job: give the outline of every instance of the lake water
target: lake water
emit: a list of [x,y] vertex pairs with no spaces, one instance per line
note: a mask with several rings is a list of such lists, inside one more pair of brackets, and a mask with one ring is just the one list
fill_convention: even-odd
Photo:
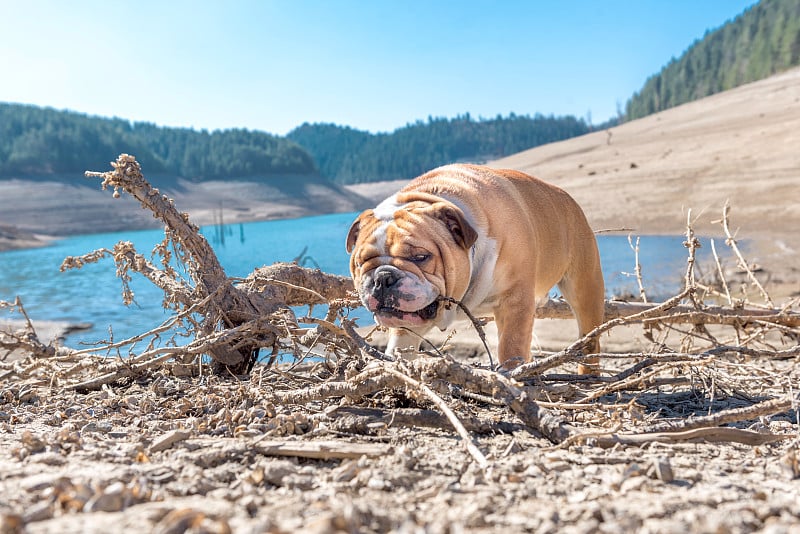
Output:
[[[83,235],[62,239],[45,248],[0,252],[0,300],[12,301],[19,295],[31,319],[93,323],[93,329],[75,334],[68,340],[70,344],[108,339],[110,326],[117,340],[147,331],[170,316],[161,308],[162,292],[142,277],[133,272],[132,288],[137,302],[129,307],[122,305],[120,281],[116,278],[113,261],[109,258],[74,271],[58,272],[64,257],[82,255],[99,248],[111,248],[120,240],[132,241],[139,252],[148,257],[154,245],[163,239],[163,230]],[[224,245],[220,239],[220,228],[206,227],[203,232],[211,243],[229,276],[245,277],[257,267],[279,261],[292,261],[306,249],[307,265],[337,274],[348,275],[348,258],[344,245],[347,232],[356,214],[349,213],[285,220],[229,225],[223,227]],[[643,236],[639,245],[644,282],[651,300],[672,296],[681,286],[686,264],[686,253],[682,236]],[[608,294],[638,293],[635,277],[623,274],[634,270],[634,255],[625,236],[598,236]],[[701,258],[710,256],[707,240],[703,240],[703,246],[698,253]],[[9,316],[0,310],[0,319]],[[366,315],[360,324],[367,324]]]

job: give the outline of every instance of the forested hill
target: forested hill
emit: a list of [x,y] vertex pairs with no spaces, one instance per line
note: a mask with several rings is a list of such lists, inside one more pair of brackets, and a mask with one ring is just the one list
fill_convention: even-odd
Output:
[[762,79],[793,66],[800,65],[800,0],[762,0],[760,2],[717,30],[707,32],[703,38],[695,42],[680,58],[671,60],[658,74],[648,78],[641,90],[633,95],[627,103],[625,119],[632,120],[747,83]]
[[166,128],[147,123],[132,123],[125,120],[93,117],[78,113],[18,104],[0,103],[0,178],[73,174],[81,175],[86,169],[104,169],[121,153],[134,154],[148,173],[163,173],[195,180],[278,175],[316,174],[317,170],[312,157],[294,142],[262,132],[239,129],[209,132],[182,128]]
[[561,117],[537,115],[533,117],[512,114],[507,117],[475,120],[468,114],[451,119],[430,117],[427,122],[419,121],[389,133],[374,134],[331,124],[304,124],[289,133],[287,137],[301,145],[312,154],[323,175],[339,183],[352,183],[411,178],[439,165],[461,161],[473,162],[498,158],[540,145],[585,134],[591,129],[584,121],[571,116]]

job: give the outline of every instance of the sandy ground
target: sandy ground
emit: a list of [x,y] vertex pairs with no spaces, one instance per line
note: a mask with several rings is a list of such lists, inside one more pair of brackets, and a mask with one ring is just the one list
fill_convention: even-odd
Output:
[[[655,442],[642,446],[597,447],[590,442],[557,447],[516,420],[507,409],[456,395],[442,394],[489,463],[481,470],[433,405],[397,387],[360,400],[332,396],[315,402],[279,403],[271,399],[274,392],[304,391],[326,383],[324,367],[272,370],[257,368],[249,377],[185,376],[177,376],[167,368],[157,369],[134,380],[85,393],[53,387],[46,378],[18,371],[23,379],[0,378],[0,530],[11,533],[109,533],[137,531],[162,533],[293,532],[330,533],[390,532],[413,533],[503,532],[790,533],[800,528],[800,474],[796,410],[743,422],[739,428],[779,435],[781,441],[758,446],[721,442]],[[784,383],[798,383],[797,362],[753,360],[717,362],[710,368],[697,367],[697,383],[688,388],[663,386],[610,392],[566,417],[579,428],[634,432],[651,421],[675,421],[747,405],[760,399],[781,395]],[[544,403],[574,402],[587,392],[586,386],[553,384],[537,397]],[[676,368],[665,380],[694,375]]]
[[578,138],[533,149],[496,161],[492,165],[522,170],[561,186],[579,201],[595,229],[627,227],[639,233],[681,234],[685,227],[687,210],[691,209],[696,231],[708,234],[719,233],[719,225],[712,222],[720,218],[725,200],[731,203],[733,224],[747,234],[778,232],[793,235],[800,224],[800,150],[800,68],[744,86],[604,131],[600,131]]

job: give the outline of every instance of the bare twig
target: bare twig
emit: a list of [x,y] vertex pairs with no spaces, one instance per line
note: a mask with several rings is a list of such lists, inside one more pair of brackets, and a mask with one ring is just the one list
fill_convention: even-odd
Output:
[[724,290],[724,293],[727,300],[729,306],[733,307],[733,302],[720,260],[716,250],[715,244],[715,240],[711,238],[710,242],[712,251],[717,269],[718,276]]
[[674,307],[694,289],[686,288],[682,292],[661,304],[626,317],[618,317],[606,322],[592,330],[583,337],[562,351],[539,361],[521,365],[512,371],[511,376],[519,380],[533,377],[548,369],[570,361],[574,361],[582,356],[581,349],[588,341],[613,328],[623,325],[633,323],[660,316],[661,313]]
[[735,237],[731,232],[729,226],[730,203],[726,201],[723,211],[722,225],[726,236],[726,244],[732,249],[738,260],[739,267],[747,274],[747,276],[758,290],[768,306],[774,308],[775,306],[772,300],[767,292],[755,276],[747,262],[738,247]]
[[704,427],[680,432],[661,432],[626,434],[610,433],[604,434],[600,433],[584,436],[576,436],[576,441],[588,441],[599,447],[610,448],[619,445],[634,445],[639,446],[655,442],[668,443],[674,443],[687,441],[692,442],[733,442],[752,446],[756,446],[792,438],[794,436],[759,432],[727,427]]
[[487,354],[491,368],[495,367],[492,356],[491,351],[487,342],[485,333],[483,327],[485,323],[477,319],[463,303],[455,299],[448,297],[439,297],[440,300],[457,305],[467,316],[478,334],[482,342]]
[[476,462],[481,469],[485,469],[489,466],[486,458],[478,448],[473,439],[447,404],[426,385],[410,377],[399,369],[386,366],[384,371],[397,378],[409,386],[422,392],[447,418],[461,437],[466,449]]
[[655,424],[642,430],[646,433],[673,432],[684,431],[704,427],[715,426],[754,419],[763,416],[778,414],[796,406],[798,398],[786,395],[779,398],[765,401],[742,408],[738,408],[721,411],[712,415],[688,418],[680,421],[668,421]]
[[639,289],[640,297],[643,303],[647,303],[648,301],[643,283],[642,274],[642,268],[639,259],[640,243],[640,239],[637,235],[635,246],[633,242],[631,234],[628,234],[628,243],[634,253],[635,268],[634,272]]

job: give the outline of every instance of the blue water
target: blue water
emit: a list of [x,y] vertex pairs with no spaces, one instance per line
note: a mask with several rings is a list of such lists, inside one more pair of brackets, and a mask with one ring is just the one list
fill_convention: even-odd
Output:
[[[108,339],[110,326],[115,339],[120,340],[148,330],[170,317],[161,307],[163,293],[144,278],[134,273],[131,285],[137,302],[129,307],[122,305],[120,281],[116,278],[113,260],[107,258],[78,270],[59,272],[59,267],[66,256],[79,256],[100,248],[111,248],[120,240],[132,241],[138,251],[148,257],[154,245],[164,239],[162,230],[146,231],[83,235],[60,240],[48,247],[0,253],[0,300],[12,301],[19,295],[31,319],[93,323],[93,329],[75,334],[68,340],[70,344]],[[220,242],[218,228],[209,227],[202,229],[229,276],[244,277],[258,267],[280,261],[292,261],[306,249],[307,265],[340,275],[348,275],[348,259],[344,244],[347,231],[356,214],[334,214],[307,218],[229,225],[224,227],[224,244]],[[651,300],[670,296],[680,288],[686,264],[686,250],[683,246],[683,237],[643,236],[640,243],[640,253],[644,282]],[[599,236],[599,241],[608,294],[639,293],[635,279],[622,273],[634,271],[634,255],[625,236]],[[705,241],[702,250],[707,256],[709,248]],[[0,318],[8,316],[0,310]]]

